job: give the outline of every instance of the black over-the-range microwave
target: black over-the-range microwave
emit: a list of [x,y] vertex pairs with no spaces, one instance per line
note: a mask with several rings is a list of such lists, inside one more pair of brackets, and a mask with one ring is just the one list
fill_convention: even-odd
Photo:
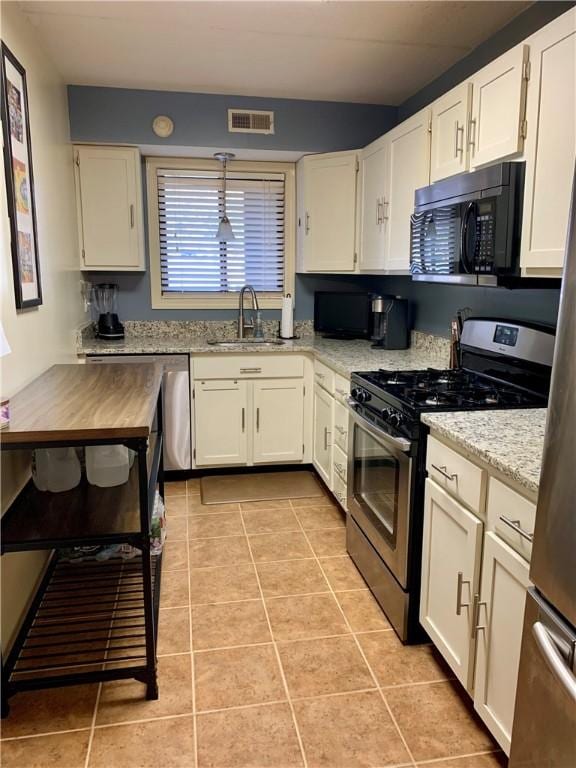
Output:
[[507,162],[451,178],[417,190],[415,196],[415,211],[411,218],[411,244],[410,265],[412,278],[416,280],[475,285],[511,285],[521,277],[519,259],[525,163]]

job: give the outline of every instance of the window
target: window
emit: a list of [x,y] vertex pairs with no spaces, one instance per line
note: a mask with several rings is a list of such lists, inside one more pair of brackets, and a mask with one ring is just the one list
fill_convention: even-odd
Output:
[[226,211],[235,235],[234,241],[219,242],[215,236],[220,218],[223,214],[222,175],[220,163],[209,160],[187,160],[156,158],[147,161],[149,225],[152,287],[152,306],[157,308],[214,307],[236,307],[238,299],[237,292],[248,283],[256,289],[262,307],[280,307],[284,293],[293,292],[294,166],[289,164],[234,162],[229,165],[227,177]]

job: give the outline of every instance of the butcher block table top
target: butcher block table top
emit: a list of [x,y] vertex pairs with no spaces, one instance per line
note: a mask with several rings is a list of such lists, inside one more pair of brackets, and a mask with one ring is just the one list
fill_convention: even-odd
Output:
[[54,365],[10,399],[10,424],[0,432],[0,442],[5,445],[40,443],[60,443],[110,439],[144,438],[150,436],[162,381],[162,368],[152,363],[125,365],[112,363],[95,365],[69,364]]

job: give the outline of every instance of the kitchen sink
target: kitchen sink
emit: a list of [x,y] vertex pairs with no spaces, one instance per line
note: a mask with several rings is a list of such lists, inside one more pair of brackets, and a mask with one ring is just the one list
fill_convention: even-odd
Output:
[[261,346],[279,346],[285,344],[284,340],[276,339],[271,340],[255,338],[244,339],[224,340],[211,340],[207,342],[209,345],[230,346],[252,346],[256,345]]

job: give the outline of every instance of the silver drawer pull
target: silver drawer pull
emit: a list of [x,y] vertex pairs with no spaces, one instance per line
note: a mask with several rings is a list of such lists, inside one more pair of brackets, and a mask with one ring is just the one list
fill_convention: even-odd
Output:
[[456,607],[456,615],[460,616],[462,611],[462,607],[469,607],[469,603],[462,602],[462,588],[464,584],[468,585],[469,587],[470,583],[468,580],[463,580],[463,572],[458,572],[457,577],[457,584]]
[[345,470],[344,466],[340,463],[338,462],[334,462],[334,467],[337,473],[340,475],[341,479],[344,479],[345,474]]
[[240,368],[240,373],[243,374],[257,373],[261,373],[262,369],[258,367],[249,367],[245,368]]
[[339,388],[336,388],[335,391],[337,394],[344,398],[348,396],[349,392],[346,391]]
[[344,436],[347,434],[347,430],[340,425],[335,425],[335,429],[343,436]]
[[325,374],[319,372],[315,372],[316,379],[317,378],[321,380],[323,380],[326,378]]
[[486,629],[486,625],[481,625],[477,622],[479,622],[480,607],[483,606],[487,609],[487,603],[484,601],[480,601],[480,594],[475,594],[473,601],[473,616],[471,632],[471,639],[475,639],[478,631],[482,631]]
[[455,473],[451,474],[447,471],[447,467],[445,466],[440,467],[434,464],[431,464],[432,468],[439,472],[442,476],[451,481],[454,481],[459,476]]
[[533,534],[526,532],[521,526],[519,520],[512,520],[505,516],[501,515],[499,518],[502,522],[513,530],[517,533],[523,538],[527,541],[531,543],[533,542]]

